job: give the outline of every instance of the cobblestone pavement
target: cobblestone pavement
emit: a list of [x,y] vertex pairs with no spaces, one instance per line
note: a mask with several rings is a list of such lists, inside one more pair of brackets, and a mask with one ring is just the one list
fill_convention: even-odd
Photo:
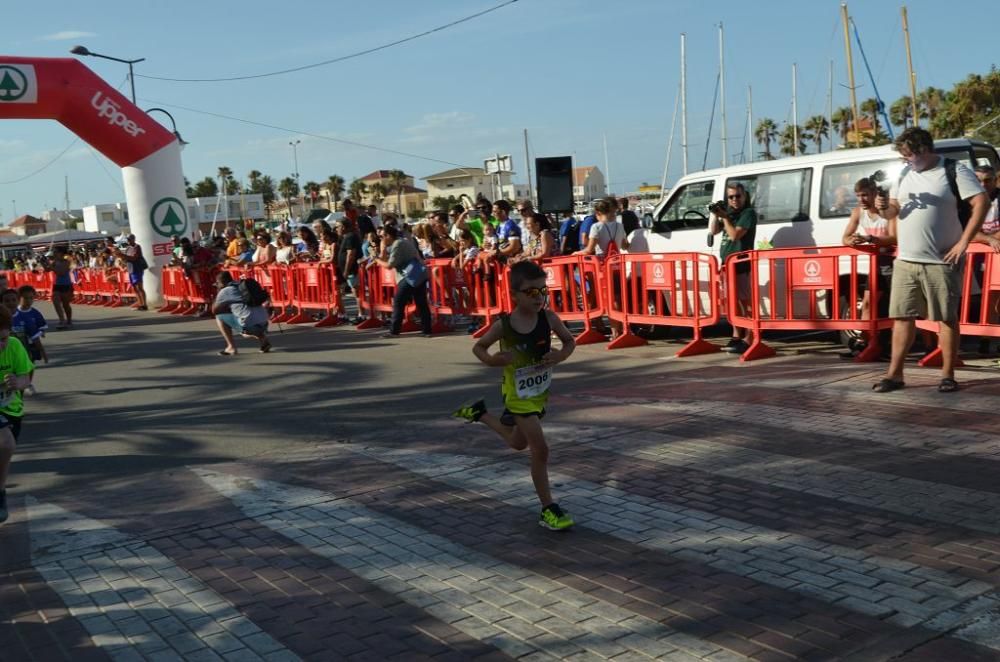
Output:
[[[525,455],[512,452],[482,427],[453,422],[440,414],[479,388],[495,389],[496,375],[473,365],[467,336],[382,341],[350,329],[294,329],[276,338],[273,354],[216,360],[208,323],[84,309],[92,320],[78,332],[52,337],[53,365],[41,369],[11,481],[11,519],[0,528],[0,660],[725,660],[889,660],[968,661],[1000,659],[1000,487],[995,479],[1000,448],[1000,374],[974,361],[957,375],[966,388],[955,394],[937,394],[935,373],[913,367],[903,391],[877,395],[868,389],[882,367],[843,363],[828,343],[779,344],[781,357],[746,366],[723,354],[675,361],[667,342],[618,353],[585,346],[558,373],[545,427],[550,440],[553,490],[579,524],[561,535],[540,529]],[[90,359],[96,345],[110,348],[107,365]]]

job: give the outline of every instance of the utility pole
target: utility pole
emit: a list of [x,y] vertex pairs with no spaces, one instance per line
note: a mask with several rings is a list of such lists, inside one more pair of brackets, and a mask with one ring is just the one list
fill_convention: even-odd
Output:
[[755,162],[755,157],[754,142],[755,138],[754,134],[753,117],[752,87],[748,84],[748,121],[749,129],[748,129],[750,148],[750,162]]
[[606,192],[608,195],[612,194],[610,173],[608,155],[607,145],[606,134],[602,134],[603,142],[604,156],[605,164],[606,188]]
[[527,173],[528,195],[529,200],[534,201],[532,182],[532,175],[529,152],[528,141],[528,134],[527,129],[524,129],[525,154]]
[[846,59],[848,71],[850,99],[852,112],[852,127],[854,130],[854,140],[856,148],[861,146],[860,132],[858,129],[858,119],[860,115],[857,102],[853,66],[852,51],[849,32],[849,17],[846,3],[842,3],[841,8],[844,36]]
[[913,126],[919,126],[919,119],[917,107],[916,88],[916,75],[913,69],[912,57],[910,46],[910,40],[907,9],[905,5],[901,7],[902,21],[909,76],[909,82],[911,97],[911,110],[913,118]]

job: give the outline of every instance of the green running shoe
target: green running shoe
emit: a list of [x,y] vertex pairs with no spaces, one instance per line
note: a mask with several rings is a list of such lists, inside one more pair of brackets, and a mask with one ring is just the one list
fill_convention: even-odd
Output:
[[550,530],[557,531],[566,530],[574,526],[574,521],[571,516],[563,511],[557,503],[553,503],[542,509],[539,519],[539,525]]
[[465,420],[470,423],[477,422],[487,411],[485,403],[483,399],[480,399],[463,405],[452,413],[452,417]]

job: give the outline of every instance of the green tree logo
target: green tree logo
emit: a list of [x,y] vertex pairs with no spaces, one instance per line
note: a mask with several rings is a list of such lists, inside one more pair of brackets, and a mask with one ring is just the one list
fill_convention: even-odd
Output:
[[28,81],[23,72],[16,68],[3,64],[0,68],[0,102],[9,102],[16,101],[24,96],[28,90]]
[[167,197],[159,200],[153,207],[150,213],[150,221],[156,233],[164,237],[181,236],[187,232],[188,226],[188,219],[185,205],[175,197]]

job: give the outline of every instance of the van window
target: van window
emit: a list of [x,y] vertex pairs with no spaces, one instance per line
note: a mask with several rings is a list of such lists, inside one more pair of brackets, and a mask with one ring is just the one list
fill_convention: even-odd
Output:
[[672,231],[688,228],[707,228],[709,212],[707,208],[714,200],[714,182],[710,180],[688,184],[680,188],[663,209],[658,220],[663,227],[658,231],[668,230]]
[[900,159],[894,158],[883,161],[867,161],[827,166],[823,171],[820,192],[820,218],[847,217],[858,203],[853,189],[857,181],[866,177],[871,177],[879,170],[886,176],[886,185],[896,180],[901,172],[904,164]]
[[808,221],[812,168],[744,176],[727,180],[727,186],[736,183],[741,183],[747,191],[758,218],[758,224],[794,221],[792,222]]
[[949,158],[962,163],[971,169],[975,167],[975,165],[972,161],[972,155],[969,148],[961,147],[962,148],[944,149],[935,150],[938,154],[946,158]]
[[979,145],[974,146],[975,161],[977,166],[983,165],[987,165],[997,169],[998,165],[998,158],[995,150],[989,147]]

